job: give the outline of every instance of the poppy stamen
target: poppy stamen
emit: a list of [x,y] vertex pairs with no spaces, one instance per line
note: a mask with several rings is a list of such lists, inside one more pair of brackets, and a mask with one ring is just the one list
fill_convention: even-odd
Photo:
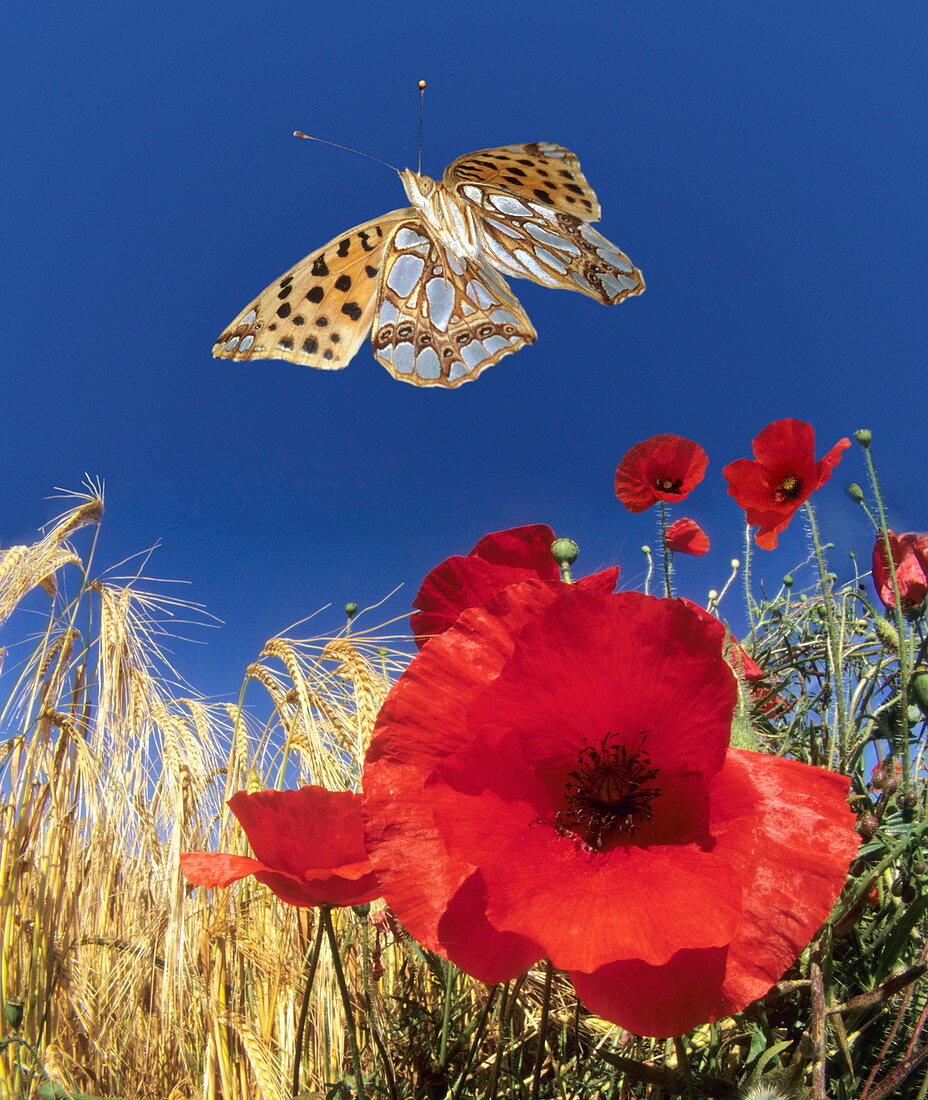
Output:
[[609,743],[616,735],[607,733],[599,748],[587,745],[578,754],[578,768],[568,773],[568,781],[563,788],[567,806],[556,815],[558,830],[579,836],[592,850],[599,850],[610,834],[617,832],[631,836],[645,821],[652,822],[651,803],[660,792],[660,788],[646,785],[659,774],[650,765],[650,758],[643,749],[630,751],[625,745]]
[[655,478],[655,487],[658,491],[669,494],[681,494],[683,478],[673,478],[665,476],[659,476]]
[[801,495],[802,489],[802,479],[798,475],[792,474],[787,474],[781,479],[778,487],[774,490],[773,495],[774,500],[778,503],[783,503],[795,499]]

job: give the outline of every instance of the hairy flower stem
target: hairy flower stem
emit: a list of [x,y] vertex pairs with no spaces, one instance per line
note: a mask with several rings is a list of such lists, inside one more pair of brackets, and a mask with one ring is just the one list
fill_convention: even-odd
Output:
[[445,989],[442,1026],[439,1055],[439,1063],[442,1070],[446,1067],[448,1038],[450,1025],[451,1007],[455,972],[453,966],[449,963],[445,964]]
[[366,1100],[355,1022],[349,993],[342,965],[336,936],[331,916],[331,906],[322,906],[320,910],[321,921],[329,942],[336,979],[344,1006],[346,1028],[354,1071],[357,1100]]
[[660,499],[660,536],[664,573],[665,597],[669,598],[673,596],[671,579],[672,571],[672,552],[667,545],[667,514],[666,503]]
[[499,986],[494,985],[489,987],[487,1000],[482,1010],[471,1042],[471,1046],[460,1076],[452,1095],[452,1100],[460,1100],[464,1086],[486,1030],[489,1017]]
[[696,1097],[696,1088],[686,1049],[686,1044],[683,1038],[676,1035],[673,1039],[673,1043],[676,1055],[677,1067],[680,1074],[683,1079],[687,1097]]
[[299,1016],[295,1040],[294,1057],[292,1076],[292,1091],[294,1098],[299,1092],[300,1065],[310,996],[320,956],[323,934],[323,926],[321,920],[317,924],[316,934],[311,949],[311,953]]
[[910,776],[910,765],[908,741],[908,694],[909,682],[912,672],[912,663],[907,626],[903,614],[897,573],[888,533],[888,523],[885,508],[880,491],[876,469],[869,447],[864,447],[864,454],[870,481],[879,514],[879,529],[894,599],[893,613],[899,641],[899,664],[900,676],[898,742],[895,747],[903,768],[902,782],[904,790],[908,788]]
[[376,1016],[372,987],[370,936],[370,921],[365,918],[362,922],[362,968],[363,986],[368,1023],[387,1081],[387,1088],[392,1100],[399,1100],[392,1064],[383,1042]]
[[[838,748],[837,759],[838,771],[845,771],[847,762],[847,736],[845,706],[841,673],[841,644],[835,619],[832,591],[833,583],[826,566],[820,535],[812,506],[807,501],[804,505],[817,563],[823,596],[822,605],[824,609],[828,641],[827,650],[829,673],[835,704]],[[835,767],[834,740],[829,745],[829,767]]]
[[541,1073],[544,1061],[547,1029],[554,970],[552,963],[547,959],[541,1014],[538,1029],[538,1041],[530,1100],[539,1100]]
[[743,566],[743,581],[745,596],[745,607],[751,634],[755,628],[755,616],[756,606],[751,593],[750,580],[752,545],[751,526],[745,525],[745,548]]

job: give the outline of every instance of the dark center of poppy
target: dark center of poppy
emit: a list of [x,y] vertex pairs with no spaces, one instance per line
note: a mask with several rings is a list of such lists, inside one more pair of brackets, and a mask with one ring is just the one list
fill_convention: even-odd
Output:
[[670,494],[680,494],[682,487],[682,478],[672,478],[665,476],[657,476],[655,479],[655,487],[658,491]]
[[578,753],[578,768],[568,773],[564,791],[567,806],[556,814],[558,830],[580,836],[591,849],[600,850],[610,834],[616,833],[632,835],[646,821],[652,821],[650,805],[661,789],[646,785],[659,774],[650,765],[650,758],[643,749],[631,750],[625,745],[609,743],[616,735],[607,733],[599,747],[587,746]]
[[798,475],[792,474],[787,474],[781,479],[778,487],[774,490],[773,495],[774,500],[781,504],[795,499],[801,494],[802,488],[802,480]]

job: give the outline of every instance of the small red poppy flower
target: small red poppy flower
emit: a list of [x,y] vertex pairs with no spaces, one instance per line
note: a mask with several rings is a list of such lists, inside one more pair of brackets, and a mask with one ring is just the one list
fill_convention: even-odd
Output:
[[709,457],[700,445],[688,439],[669,433],[654,436],[633,446],[625,455],[617,467],[615,477],[615,493],[630,512],[637,513],[646,510],[659,500],[673,503],[685,499],[696,485],[703,480]]
[[[913,610],[923,604],[928,594],[928,534],[908,532],[898,535],[890,530],[888,536],[903,610]],[[895,604],[892,583],[882,536],[878,534],[874,543],[872,558],[872,573],[877,595],[886,608],[893,608]]]
[[850,446],[850,439],[842,438],[819,462],[814,459],[814,430],[810,424],[794,419],[785,419],[769,423],[752,442],[755,460],[739,459],[725,466],[722,472],[729,484],[728,492],[745,511],[748,524],[760,528],[755,537],[756,545],[770,550],[777,546],[779,533],[784,530],[799,507],[830,478],[833,470],[840,462],[843,451]]
[[210,887],[226,886],[251,874],[289,904],[306,907],[358,905],[381,897],[381,890],[364,847],[360,795],[349,791],[336,792],[312,785],[295,790],[238,792],[227,803],[244,830],[257,859],[225,853],[191,852],[180,854],[181,871],[192,884]]
[[668,527],[666,531],[666,545],[671,551],[697,556],[703,556],[709,551],[710,545],[708,537],[698,524],[694,520],[687,518],[680,518]]
[[[489,534],[483,537],[467,556],[454,556],[437,565],[425,578],[413,603],[418,612],[411,616],[410,623],[417,645],[421,648],[430,638],[440,634],[455,622],[462,611],[473,606],[479,606],[510,584],[529,579],[560,581],[560,568],[551,553],[551,546],[555,539],[554,531],[547,525],[528,525]],[[578,586],[610,592],[614,590],[620,571],[619,566],[576,580]]]
[[487,984],[510,980],[545,956],[568,972],[580,997],[592,1010],[638,1034],[667,1037],[741,1010],[781,977],[828,915],[859,842],[846,801],[849,779],[790,760],[728,748],[736,697],[735,679],[722,654],[722,624],[705,621],[680,601],[531,581],[511,586],[480,607],[470,609],[412,660],[380,712],[364,770],[363,795],[368,851],[392,910],[416,939]]

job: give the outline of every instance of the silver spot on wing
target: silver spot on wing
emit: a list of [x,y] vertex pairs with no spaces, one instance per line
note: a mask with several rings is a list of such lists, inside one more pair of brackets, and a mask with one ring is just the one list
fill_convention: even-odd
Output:
[[[424,260],[416,255],[404,254],[397,259],[390,272],[387,279],[387,286],[402,298],[406,298],[418,281],[424,268]],[[406,231],[401,229],[401,233]]]

